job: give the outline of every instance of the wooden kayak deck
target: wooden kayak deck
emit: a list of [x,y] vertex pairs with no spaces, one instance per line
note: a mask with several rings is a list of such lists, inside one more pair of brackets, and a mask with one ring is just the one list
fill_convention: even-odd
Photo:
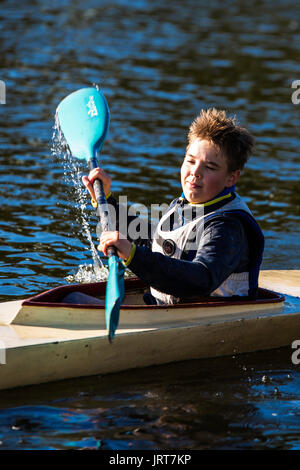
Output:
[[112,373],[140,367],[200,358],[215,357],[276,348],[290,345],[296,339],[300,339],[300,271],[262,271],[260,275],[260,286],[285,294],[285,301],[275,303],[268,308],[256,307],[248,310],[244,309],[233,311],[226,305],[216,314],[213,308],[201,316],[192,313],[187,317],[181,316],[179,308],[177,317],[172,319],[168,317],[153,322],[137,320],[121,322],[113,343],[109,344],[103,318],[101,322],[87,319],[80,323],[74,317],[67,321],[68,315],[63,311],[64,321],[59,323],[59,315],[55,315],[46,324],[47,312],[38,313],[38,326],[22,312],[22,301],[7,302],[0,304],[0,362],[5,362],[0,365],[0,389],[4,389],[90,375]]

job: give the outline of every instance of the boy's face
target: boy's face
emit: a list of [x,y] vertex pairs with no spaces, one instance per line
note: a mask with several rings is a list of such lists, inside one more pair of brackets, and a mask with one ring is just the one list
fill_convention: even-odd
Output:
[[240,175],[240,169],[228,174],[228,167],[227,162],[221,151],[211,142],[207,140],[196,138],[190,145],[187,150],[186,155],[181,168],[181,182],[184,194],[187,200],[191,203],[204,203],[212,199],[226,187],[234,186]]

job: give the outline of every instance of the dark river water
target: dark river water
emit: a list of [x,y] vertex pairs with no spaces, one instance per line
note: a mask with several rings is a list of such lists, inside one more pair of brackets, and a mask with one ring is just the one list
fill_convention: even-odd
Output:
[[[293,1],[262,1],[142,0],[30,1],[0,0],[0,78],[6,85],[5,104],[0,104],[0,301],[20,299],[78,278],[78,273],[86,279],[94,271],[91,243],[96,243],[94,214],[78,178],[71,175],[73,169],[59,155],[53,139],[55,110],[62,97],[83,86],[100,85],[109,103],[111,118],[110,130],[102,152],[102,163],[113,179],[112,191],[116,196],[126,194],[129,201],[146,204],[168,202],[180,194],[180,164],[185,151],[187,127],[202,108],[213,107],[225,109],[252,131],[256,140],[256,149],[237,187],[256,216],[267,238],[263,269],[299,269],[300,173],[300,105],[295,102],[293,82],[300,79],[300,4]],[[300,449],[300,373],[291,361],[291,348],[282,350],[164,366],[110,376],[75,380],[0,393],[0,449]]]

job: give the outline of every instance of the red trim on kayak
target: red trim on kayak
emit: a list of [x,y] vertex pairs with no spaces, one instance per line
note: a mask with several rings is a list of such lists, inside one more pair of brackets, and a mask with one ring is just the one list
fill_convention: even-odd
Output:
[[[104,296],[106,288],[106,281],[93,283],[66,285],[56,287],[27,299],[21,303],[25,306],[41,306],[49,308],[61,307],[95,309],[104,309],[104,305],[94,304],[78,304],[62,303],[61,300],[68,294],[76,291],[90,295]],[[227,306],[234,305],[256,305],[270,303],[280,303],[286,300],[284,296],[275,292],[259,287],[257,299],[237,299],[214,297],[200,297],[194,302],[165,305],[122,305],[122,310],[141,310],[153,309],[158,310],[168,308],[168,309],[185,308],[199,308]],[[128,294],[132,291],[142,289],[146,289],[147,285],[139,279],[135,278],[125,279],[125,290]]]

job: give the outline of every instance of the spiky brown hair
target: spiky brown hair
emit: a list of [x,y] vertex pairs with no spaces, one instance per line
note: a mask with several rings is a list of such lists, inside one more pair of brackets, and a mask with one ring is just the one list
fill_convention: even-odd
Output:
[[212,108],[206,110],[202,110],[199,116],[194,120],[190,126],[188,134],[188,141],[189,145],[197,138],[209,140],[215,144],[223,153],[227,161],[228,169],[228,173],[237,170],[242,170],[248,159],[253,151],[255,142],[253,137],[248,130],[239,126],[235,116],[227,116],[225,111]]

